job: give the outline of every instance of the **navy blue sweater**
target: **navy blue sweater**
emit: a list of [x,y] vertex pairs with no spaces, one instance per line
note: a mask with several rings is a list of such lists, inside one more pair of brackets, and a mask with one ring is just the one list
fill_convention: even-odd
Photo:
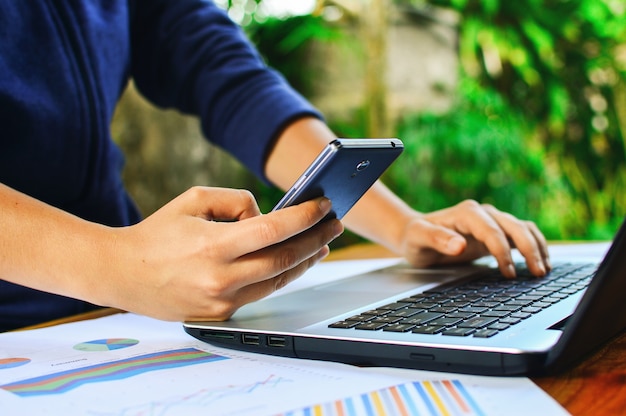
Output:
[[[262,178],[265,157],[271,143],[289,122],[305,115],[319,116],[315,109],[288,86],[280,76],[265,66],[238,27],[213,2],[198,0],[50,0],[28,1],[0,0],[0,182],[88,220],[114,226],[130,225],[141,219],[121,180],[123,156],[111,139],[109,127],[115,106],[129,79],[133,79],[141,93],[156,105],[199,116],[205,136],[237,157],[253,172]],[[85,311],[94,307],[83,302],[32,290],[0,280],[0,331]]]

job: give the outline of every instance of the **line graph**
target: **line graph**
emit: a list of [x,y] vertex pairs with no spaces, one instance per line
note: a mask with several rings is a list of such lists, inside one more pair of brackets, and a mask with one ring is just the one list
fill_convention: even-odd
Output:
[[294,380],[274,374],[270,374],[264,379],[244,384],[232,384],[211,388],[202,389],[185,395],[177,395],[135,405],[112,412],[93,411],[88,413],[94,416],[132,416],[182,414],[196,414],[196,412],[208,412],[225,407],[224,402],[234,401],[240,404],[246,402],[254,395],[262,395],[269,390],[280,389],[282,385],[293,383]]

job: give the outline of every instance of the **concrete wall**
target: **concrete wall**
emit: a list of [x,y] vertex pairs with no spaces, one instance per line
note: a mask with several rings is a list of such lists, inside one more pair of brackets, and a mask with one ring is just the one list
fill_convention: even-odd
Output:
[[[386,75],[387,92],[389,117],[393,120],[406,113],[425,110],[444,111],[450,106],[457,80],[458,69],[457,34],[456,25],[457,17],[449,12],[441,10],[430,10],[427,16],[406,10],[391,9],[387,41],[387,67],[382,69]],[[362,107],[366,98],[365,81],[365,61],[367,57],[361,42],[361,33],[356,20],[346,19],[337,23],[345,39],[331,44],[319,44],[314,47],[312,63],[317,69],[320,78],[316,81],[315,92],[311,99],[321,110],[331,116],[340,118],[348,115],[357,108]]]

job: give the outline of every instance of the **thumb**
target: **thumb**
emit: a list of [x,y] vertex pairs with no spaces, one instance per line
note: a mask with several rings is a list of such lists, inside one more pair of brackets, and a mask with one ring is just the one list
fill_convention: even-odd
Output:
[[414,237],[408,243],[411,245],[421,247],[421,249],[429,249],[445,255],[456,256],[461,255],[467,246],[467,240],[460,234],[450,228],[435,224],[424,219],[420,218],[411,225],[411,230],[409,235]]
[[175,200],[180,211],[186,214],[204,218],[208,220],[224,220],[228,221],[245,219],[261,215],[259,208],[253,195],[249,191],[237,189],[195,186],[178,196]]

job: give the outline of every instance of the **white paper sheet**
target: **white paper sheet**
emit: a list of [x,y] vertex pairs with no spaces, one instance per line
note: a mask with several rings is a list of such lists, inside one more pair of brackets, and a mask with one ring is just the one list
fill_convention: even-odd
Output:
[[342,364],[259,355],[215,348],[185,334],[180,323],[163,322],[130,314],[120,314],[109,317],[29,331],[0,334],[0,414],[5,415],[197,415],[328,415],[395,414],[439,414],[488,415],[567,414],[558,404],[526,378],[495,378],[391,369],[365,369]]

